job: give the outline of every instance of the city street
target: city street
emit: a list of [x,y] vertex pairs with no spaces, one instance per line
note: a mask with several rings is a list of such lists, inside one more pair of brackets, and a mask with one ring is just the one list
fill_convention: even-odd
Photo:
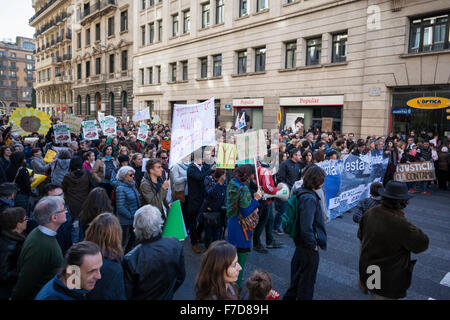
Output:
[[[438,191],[434,188],[430,196],[416,194],[406,209],[406,218],[423,230],[431,240],[427,251],[411,258],[417,260],[413,275],[412,284],[405,299],[411,300],[450,299],[450,192]],[[337,219],[327,224],[328,242],[328,247],[326,251],[320,251],[320,261],[314,299],[335,300],[362,300],[369,299],[370,295],[364,295],[357,286],[359,250],[359,240],[357,236],[358,225],[354,223],[350,214],[345,214],[342,219]],[[278,249],[269,249],[269,254],[263,254],[252,251],[249,255],[245,268],[244,279],[248,278],[252,271],[259,268],[267,270],[272,274],[274,281],[274,289],[278,291],[283,295],[289,286],[290,270],[290,263],[294,250],[294,243],[287,235],[279,236],[275,234],[276,238],[286,244],[284,248]],[[199,268],[201,257],[192,252],[188,238],[184,244],[186,271],[186,279],[182,286],[176,293],[174,299],[194,299],[193,289],[196,275]]]

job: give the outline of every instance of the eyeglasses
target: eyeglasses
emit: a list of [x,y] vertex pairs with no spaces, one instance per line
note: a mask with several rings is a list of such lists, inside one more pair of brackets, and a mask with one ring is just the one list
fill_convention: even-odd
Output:
[[166,160],[169,158],[167,157],[161,157],[161,159]]
[[64,209],[56,212],[53,214],[58,214],[68,212],[68,211],[65,207]]
[[127,175],[130,177],[134,177],[134,174],[132,173]]
[[30,220],[29,219],[29,217],[25,216],[22,221],[23,222]]

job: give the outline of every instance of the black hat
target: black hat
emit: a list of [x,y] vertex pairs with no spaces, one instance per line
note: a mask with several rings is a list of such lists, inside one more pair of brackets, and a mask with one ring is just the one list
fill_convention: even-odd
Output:
[[17,192],[17,185],[14,183],[9,182],[5,182],[5,183],[0,184],[0,196],[11,196],[12,194]]
[[383,197],[391,199],[406,200],[412,198],[412,196],[408,194],[408,189],[406,183],[391,180],[387,183],[385,188],[380,188],[378,189],[378,193]]
[[360,147],[365,146],[365,143],[361,141],[357,143],[357,147]]
[[127,161],[125,162],[129,162],[129,157],[126,155],[120,155],[118,158],[118,162],[121,163]]

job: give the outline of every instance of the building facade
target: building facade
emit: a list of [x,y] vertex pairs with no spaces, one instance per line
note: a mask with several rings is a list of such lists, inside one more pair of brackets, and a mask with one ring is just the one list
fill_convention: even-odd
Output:
[[74,2],[77,18],[77,24],[74,30],[73,49],[74,87],[74,113],[80,115],[96,115],[100,112],[109,115],[121,116],[126,114],[133,115],[133,81],[132,77],[133,61],[133,20],[131,16],[135,1],[129,0],[92,0]]
[[52,115],[60,115],[65,112],[72,113],[73,98],[72,85],[73,87],[72,64],[72,36],[71,25],[72,19],[71,0],[33,0],[33,7],[35,10],[35,15],[29,19],[29,24],[36,29],[35,37],[36,47],[35,55],[36,59],[36,78],[35,83],[37,108],[46,112]]
[[[410,108],[407,103],[411,99],[422,97],[437,97],[450,98],[450,44],[449,23],[450,5],[449,1],[359,0],[282,0],[278,1],[262,0],[209,0],[204,1],[188,0],[169,1],[143,0],[134,8],[135,33],[134,48],[134,109],[143,109],[148,106],[159,115],[164,123],[170,123],[174,103],[194,103],[216,97],[216,121],[227,128],[233,126],[236,116],[244,112],[249,115],[252,128],[277,128],[277,110],[282,112],[282,126],[294,127],[295,119],[304,118],[305,126],[320,127],[323,118],[332,118],[333,129],[345,133],[353,132],[358,136],[387,134],[390,130],[403,131],[414,129],[432,130],[442,135],[450,130],[445,108],[424,110]],[[399,108],[408,108],[410,115],[398,115],[393,111]]]
[[35,62],[33,54],[35,47],[34,39],[16,37],[16,43],[0,42],[0,109],[2,113],[11,114],[16,107],[32,107],[32,94],[34,78]]

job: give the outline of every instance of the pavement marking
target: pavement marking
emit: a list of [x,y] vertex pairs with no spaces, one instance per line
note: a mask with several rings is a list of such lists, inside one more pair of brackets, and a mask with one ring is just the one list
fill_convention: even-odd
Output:
[[445,286],[450,287],[450,272],[448,272],[441,281],[440,284]]

